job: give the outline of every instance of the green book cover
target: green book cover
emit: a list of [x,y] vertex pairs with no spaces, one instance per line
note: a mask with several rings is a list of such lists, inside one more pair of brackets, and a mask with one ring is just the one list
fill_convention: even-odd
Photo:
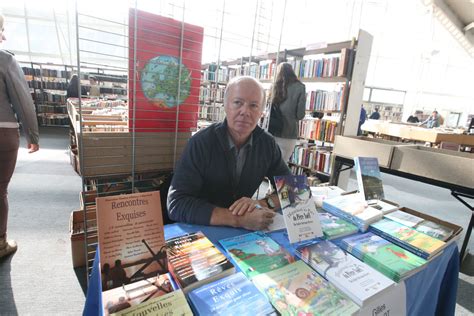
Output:
[[427,220],[424,220],[415,226],[414,229],[415,229],[420,232],[430,236],[439,240],[445,241],[454,234],[454,229],[444,226],[444,225]]
[[247,234],[233,237],[222,240],[219,241],[225,250],[229,253],[241,270],[247,277],[251,278],[259,274],[274,270],[282,267],[294,261],[294,259],[285,249],[264,233],[260,232],[255,232]]
[[347,251],[370,265],[392,279],[398,281],[404,277],[409,275],[423,266],[427,261],[398,246],[370,232],[365,234],[348,237],[342,240],[342,244]]
[[280,312],[282,316],[305,315],[352,315],[359,310],[358,306],[351,300],[341,292],[336,289],[302,261],[298,261],[279,269],[253,277],[253,282],[261,291],[265,293],[274,307]]
[[323,232],[325,239],[331,240],[332,239],[352,234],[357,232],[358,228],[354,225],[338,217],[326,212],[322,212],[318,214],[321,224]]

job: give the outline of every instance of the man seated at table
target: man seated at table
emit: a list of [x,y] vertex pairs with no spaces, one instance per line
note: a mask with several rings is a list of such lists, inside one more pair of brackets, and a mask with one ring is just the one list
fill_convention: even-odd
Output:
[[292,174],[282,159],[281,151],[272,136],[257,126],[265,106],[265,96],[263,88],[257,80],[251,77],[235,77],[228,83],[224,98],[224,108],[227,118],[222,122],[216,123],[195,134],[189,141],[176,168],[169,190],[167,203],[169,216],[171,220],[195,224],[240,227],[252,230],[266,229],[272,222],[275,213],[271,209],[279,206],[277,195],[272,195],[263,200],[258,201],[250,199],[265,177],[271,179],[275,176]]

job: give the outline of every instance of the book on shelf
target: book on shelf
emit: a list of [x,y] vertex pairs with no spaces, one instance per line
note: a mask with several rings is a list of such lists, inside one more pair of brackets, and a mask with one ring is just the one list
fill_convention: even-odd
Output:
[[406,226],[411,227],[419,232],[420,232],[445,242],[448,244],[458,239],[462,231],[462,227],[429,215],[404,207],[400,208],[400,209],[385,215],[386,218],[400,223]]
[[159,297],[154,298],[135,306],[133,306],[119,312],[112,314],[118,316],[131,316],[146,315],[167,316],[172,315],[189,316],[193,316],[193,313],[187,301],[185,296],[181,290],[176,290],[176,291],[169,293]]
[[98,241],[100,256],[100,263],[102,275],[103,291],[118,287],[168,272],[163,222],[161,210],[160,194],[157,190],[152,192],[139,193],[100,197],[96,197],[97,213]]
[[277,311],[284,315],[353,315],[357,313],[359,308],[353,301],[320,276],[302,261],[297,261],[289,265],[254,277],[252,281],[268,298]]
[[175,291],[177,287],[169,274],[168,273],[153,277],[102,292],[102,299],[103,315],[106,316],[113,314],[146,302],[154,298],[162,296]]
[[345,250],[396,282],[398,282],[412,275],[425,267],[426,260],[394,244],[371,232],[360,234],[342,239],[341,244],[341,248]]
[[326,212],[319,212],[319,216],[324,236],[325,239],[330,240],[342,237],[356,233],[358,229],[356,226],[345,220],[341,218]]
[[386,218],[381,220],[370,225],[371,230],[382,237],[408,250],[425,259],[430,259],[439,253],[445,248],[446,243],[440,240],[427,235],[412,228]]
[[247,277],[251,278],[259,274],[274,270],[294,262],[294,258],[281,246],[263,232],[254,232],[252,233],[246,234],[225,239],[219,241],[222,246],[232,258],[239,268]]
[[289,175],[285,176],[274,176],[277,192],[290,243],[300,242],[317,237],[322,237],[323,234],[315,204],[311,196],[311,191],[308,185],[306,176],[302,175]]
[[265,295],[258,290],[241,272],[238,272],[189,292],[188,297],[194,312],[198,315],[228,315],[253,316],[276,315],[275,311]]
[[380,200],[384,199],[383,184],[379,167],[378,160],[376,157],[354,157],[354,167],[356,174],[358,183],[359,191],[364,194],[365,200],[369,201],[376,200]]
[[186,293],[200,286],[234,273],[235,269],[233,265],[214,245],[201,231],[187,234],[167,240],[168,264],[170,272],[184,293]]
[[322,241],[315,244],[297,249],[296,254],[300,258],[349,297],[357,304],[361,306],[374,299],[376,295],[381,293],[395,284],[394,282],[358,259],[347,253],[330,241]]

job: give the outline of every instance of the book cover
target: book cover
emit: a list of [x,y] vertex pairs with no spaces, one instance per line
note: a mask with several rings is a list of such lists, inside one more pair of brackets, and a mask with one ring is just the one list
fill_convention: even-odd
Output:
[[414,225],[414,229],[420,232],[437,239],[443,241],[445,241],[451,237],[454,233],[454,229],[441,224],[442,223],[436,223],[428,220],[424,220],[415,226]]
[[[129,12],[129,95],[129,128],[135,127],[137,132],[174,132],[177,124],[178,132],[188,132],[197,125],[199,106],[199,95],[201,75],[201,59],[204,28],[170,18],[131,8]],[[136,64],[134,64],[134,57],[136,57]]]
[[385,215],[384,216],[384,217],[402,224],[409,227],[414,227],[421,222],[425,220],[424,219],[414,215],[404,212],[400,210],[397,210],[392,212]]
[[189,316],[193,316],[193,313],[182,291],[180,289],[175,291],[156,298],[151,299],[143,303],[136,306],[131,307],[119,312],[112,314],[118,316],[138,316],[145,315],[168,316],[172,315]]
[[344,251],[330,241],[323,241],[297,250],[301,258],[326,279],[328,280],[352,299],[360,306],[364,304],[376,295],[394,284],[394,282],[359,260]]
[[342,241],[343,248],[356,257],[363,261],[388,277],[397,282],[406,277],[412,274],[422,267],[427,261],[398,246],[370,232],[363,234],[344,238]]
[[369,201],[372,200],[381,200],[384,198],[383,185],[377,157],[354,157],[354,164],[355,162],[354,168],[356,172],[358,183],[360,193],[361,192],[364,194],[365,200]]
[[102,294],[102,301],[104,316],[107,316],[125,309],[148,301],[154,298],[170,293],[176,289],[174,283],[170,277],[169,273],[135,282],[124,286],[105,291]]
[[201,287],[190,292],[188,296],[195,311],[200,315],[222,315],[259,316],[275,314],[275,312],[265,295],[260,292],[243,274],[239,272]]
[[355,233],[358,231],[358,228],[354,225],[338,217],[326,212],[320,212],[319,215],[320,220],[324,236],[325,239],[330,240],[336,238],[341,237]]
[[233,264],[222,254],[202,232],[195,232],[167,240],[168,263],[170,272],[182,290],[186,293],[197,287],[230,274],[235,271]]
[[290,175],[286,176],[274,176],[277,191],[283,216],[287,230],[290,243],[299,242],[317,237],[322,237],[323,234],[315,204],[311,197],[311,191],[308,185],[306,176],[302,175]]
[[168,272],[163,223],[161,208],[160,194],[157,190],[152,192],[140,193],[101,197],[96,198],[97,210],[98,240],[100,252],[100,263],[102,274],[103,291]]
[[254,232],[252,233],[246,234],[225,239],[219,241],[222,246],[233,259],[240,269],[247,277],[251,278],[259,274],[274,270],[282,267],[294,261],[294,259],[285,249],[264,233],[260,232]]
[[257,287],[266,294],[273,306],[283,315],[352,315],[358,311],[358,307],[355,303],[316,273],[302,261],[298,261],[279,269],[259,275],[252,280]]
[[408,249],[418,250],[426,254],[426,258],[428,258],[440,251],[444,247],[445,243],[442,241],[427,235],[397,222],[385,218],[375,223],[371,224],[371,228],[378,232],[382,233],[396,243],[400,241],[400,244],[403,248],[405,245],[409,247]]

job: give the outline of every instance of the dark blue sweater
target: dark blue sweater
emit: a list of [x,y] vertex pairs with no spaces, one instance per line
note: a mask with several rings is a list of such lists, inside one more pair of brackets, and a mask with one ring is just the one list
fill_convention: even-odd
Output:
[[227,135],[227,121],[216,123],[197,133],[190,139],[175,170],[169,191],[167,205],[170,219],[194,224],[209,225],[212,211],[216,206],[227,208],[235,201],[242,197],[252,197],[263,180],[265,176],[272,180],[275,175],[287,175],[291,173],[288,167],[281,158],[281,151],[271,135],[258,127],[253,131],[252,144],[248,150],[239,183],[235,183],[233,176],[234,161],[229,146]]

